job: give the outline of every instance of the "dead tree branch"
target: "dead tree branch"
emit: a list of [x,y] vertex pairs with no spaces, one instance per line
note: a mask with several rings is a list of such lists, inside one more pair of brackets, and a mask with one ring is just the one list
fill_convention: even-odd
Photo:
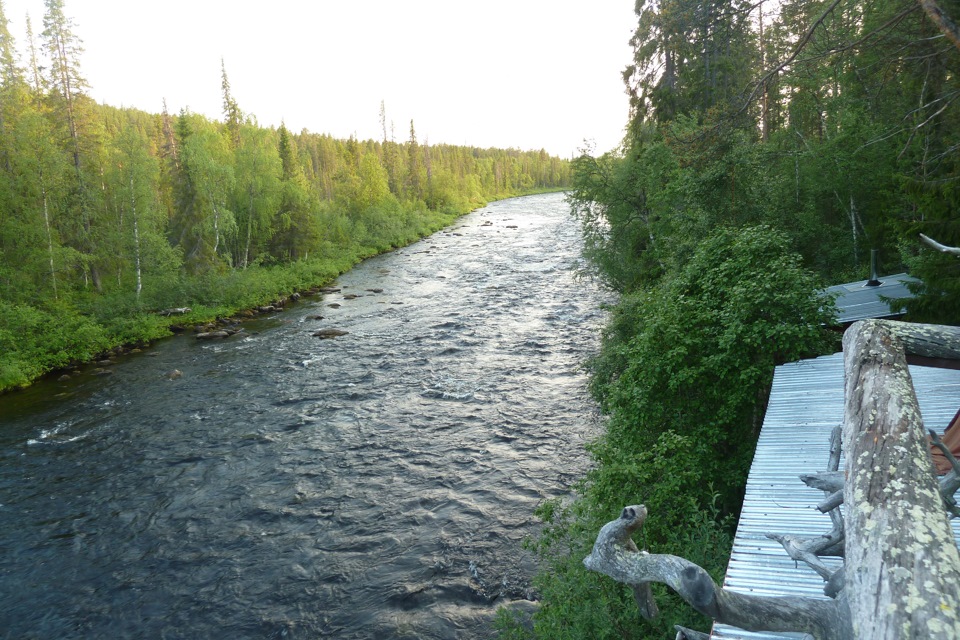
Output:
[[922,233],[920,233],[920,239],[925,243],[938,251],[954,255],[960,256],[960,247],[953,247],[942,244],[936,241]]
[[657,582],[667,584],[699,612],[719,622],[754,631],[796,631],[808,633],[821,640],[839,640],[850,637],[843,613],[843,602],[801,597],[759,597],[742,594],[719,588],[704,568],[677,556],[634,551],[629,548],[631,534],[641,527],[647,515],[647,509],[642,505],[624,507],[619,519],[610,522],[601,529],[591,554],[583,560],[587,569],[603,573],[617,581],[631,586]]

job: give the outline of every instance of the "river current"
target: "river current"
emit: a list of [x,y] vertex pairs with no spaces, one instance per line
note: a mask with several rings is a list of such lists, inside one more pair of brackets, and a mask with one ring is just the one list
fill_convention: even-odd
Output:
[[[83,368],[68,381],[44,380],[25,391],[0,397],[0,638],[487,638],[496,607],[535,598],[531,585],[536,560],[520,545],[538,529],[533,510],[544,499],[566,495],[588,464],[583,444],[597,433],[597,419],[581,364],[595,350],[607,295],[589,281],[576,279],[580,245],[579,229],[559,193],[496,202],[459,220],[454,226],[407,248],[368,260],[336,280],[341,292],[303,299],[287,310],[244,324],[244,331],[220,342],[201,341],[188,334],[161,341],[146,351],[117,358],[108,377]],[[349,332],[325,341],[311,335],[323,327]]]

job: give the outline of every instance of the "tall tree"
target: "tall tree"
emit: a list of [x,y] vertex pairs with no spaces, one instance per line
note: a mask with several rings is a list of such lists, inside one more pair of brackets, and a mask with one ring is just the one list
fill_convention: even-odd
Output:
[[237,102],[233,97],[223,58],[221,58],[221,85],[223,104],[224,121],[232,147],[235,149],[240,146],[240,128],[244,118]]
[[228,142],[216,129],[214,125],[184,110],[178,118],[177,126],[180,154],[180,169],[178,176],[176,213],[171,225],[175,244],[182,248],[187,265],[195,272],[203,272],[221,265],[219,254],[222,239],[235,231],[235,220],[226,205],[228,195],[233,186],[234,174]]
[[[71,214],[65,221],[68,225],[65,239],[81,253],[84,283],[91,281],[98,292],[102,289],[99,261],[113,257],[99,242],[103,230],[97,229],[99,215],[103,213],[101,195],[91,183],[87,173],[101,172],[96,156],[101,153],[94,135],[89,101],[82,91],[88,86],[81,72],[80,57],[83,51],[82,42],[73,30],[73,21],[65,15],[63,0],[45,0],[46,11],[43,19],[44,29],[41,35],[49,62],[48,88],[56,124],[65,129],[64,147],[72,157],[75,178],[70,194],[70,203],[67,209]],[[84,166],[85,161],[90,163],[89,168]]]
[[410,125],[410,135],[407,150],[407,196],[412,199],[422,199],[423,195],[423,180],[422,176],[423,168],[423,159],[417,139],[413,120],[411,118]]
[[247,268],[251,262],[257,258],[271,235],[273,220],[280,202],[281,194],[281,175],[284,171],[280,155],[270,131],[248,124],[243,126],[240,138],[241,144],[236,153],[235,174],[232,209],[235,213],[238,229],[233,256],[233,264],[243,269]]
[[50,88],[58,98],[58,102],[65,112],[66,120],[72,144],[73,162],[79,177],[81,173],[79,131],[76,111],[78,94],[88,86],[80,71],[79,58],[83,51],[81,40],[73,32],[73,21],[64,14],[64,0],[45,0],[46,12],[43,19],[44,29],[41,35],[44,39],[46,51],[50,61],[49,78]]

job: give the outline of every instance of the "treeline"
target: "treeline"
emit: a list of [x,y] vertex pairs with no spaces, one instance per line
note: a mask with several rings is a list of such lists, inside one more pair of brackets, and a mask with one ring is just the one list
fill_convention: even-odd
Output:
[[936,2],[880,0],[874,2],[789,0],[782,2],[640,0],[633,59],[623,74],[633,109],[622,149],[596,157],[586,154],[574,161],[572,206],[582,222],[593,274],[621,294],[592,367],[592,390],[607,418],[605,434],[589,446],[595,465],[578,487],[575,503],[548,502],[539,509],[545,528],[533,545],[544,564],[535,582],[542,599],[530,630],[505,614],[501,620],[505,638],[674,638],[674,623],[708,631],[710,623],[681,602],[660,596],[661,620],[643,622],[630,590],[581,566],[601,526],[628,504],[646,503],[650,514],[636,542],[654,552],[684,555],[722,579],[775,364],[837,349],[836,338],[821,328],[830,321],[833,306],[815,293],[825,285],[868,278],[870,249],[880,250],[882,275],[907,269],[924,283],[906,306],[910,317],[954,324],[960,319],[960,260],[923,247],[919,231],[953,247],[960,244],[960,134],[958,33]]
[[433,144],[418,139],[412,120],[407,141],[388,139],[385,108],[381,105],[383,140],[338,140],[326,135],[262,127],[234,99],[225,67],[222,74],[223,122],[188,112],[154,114],[96,104],[89,96],[80,63],[82,47],[60,0],[46,0],[42,31],[36,35],[29,21],[23,54],[18,51],[0,1],[0,390],[27,383],[45,371],[91,357],[118,344],[150,340],[167,333],[169,322],[151,312],[170,307],[192,307],[193,313],[178,322],[200,321],[256,305],[332,278],[362,258],[409,243],[450,223],[454,217],[496,198],[563,187],[569,180],[569,162],[539,153]]

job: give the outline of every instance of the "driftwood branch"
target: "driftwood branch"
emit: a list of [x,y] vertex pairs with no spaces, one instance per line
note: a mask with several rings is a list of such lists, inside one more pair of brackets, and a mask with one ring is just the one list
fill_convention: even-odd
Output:
[[796,631],[808,633],[819,639],[834,640],[850,637],[842,613],[842,602],[800,597],[761,597],[742,594],[720,588],[703,568],[683,558],[665,554],[651,554],[630,550],[631,534],[640,528],[647,516],[647,509],[642,505],[624,507],[620,518],[608,523],[601,529],[591,553],[583,561],[588,569],[605,574],[617,581],[631,586],[655,582],[667,584],[695,609],[719,622],[754,631]]
[[842,572],[832,572],[818,558],[826,556],[842,557],[844,552],[845,533],[843,520],[836,508],[842,503],[843,491],[843,473],[838,471],[841,451],[842,424],[832,429],[828,470],[817,474],[804,475],[800,478],[809,486],[823,490],[828,497],[816,507],[831,517],[832,527],[831,531],[815,538],[803,538],[791,535],[767,534],[768,538],[778,541],[791,559],[806,564],[825,580],[824,593],[830,597],[836,597],[843,590]]
[[920,233],[920,239],[929,246],[941,252],[950,254],[960,256],[960,247],[953,247],[942,244],[936,241],[922,233]]
[[844,476],[843,472],[835,471],[827,471],[808,474],[804,474],[800,476],[801,481],[808,485],[809,487],[827,492],[828,494],[837,491],[842,491],[844,482]]
[[183,315],[190,313],[192,309],[188,307],[181,307],[179,308],[170,308],[159,311],[158,314],[162,316]]

